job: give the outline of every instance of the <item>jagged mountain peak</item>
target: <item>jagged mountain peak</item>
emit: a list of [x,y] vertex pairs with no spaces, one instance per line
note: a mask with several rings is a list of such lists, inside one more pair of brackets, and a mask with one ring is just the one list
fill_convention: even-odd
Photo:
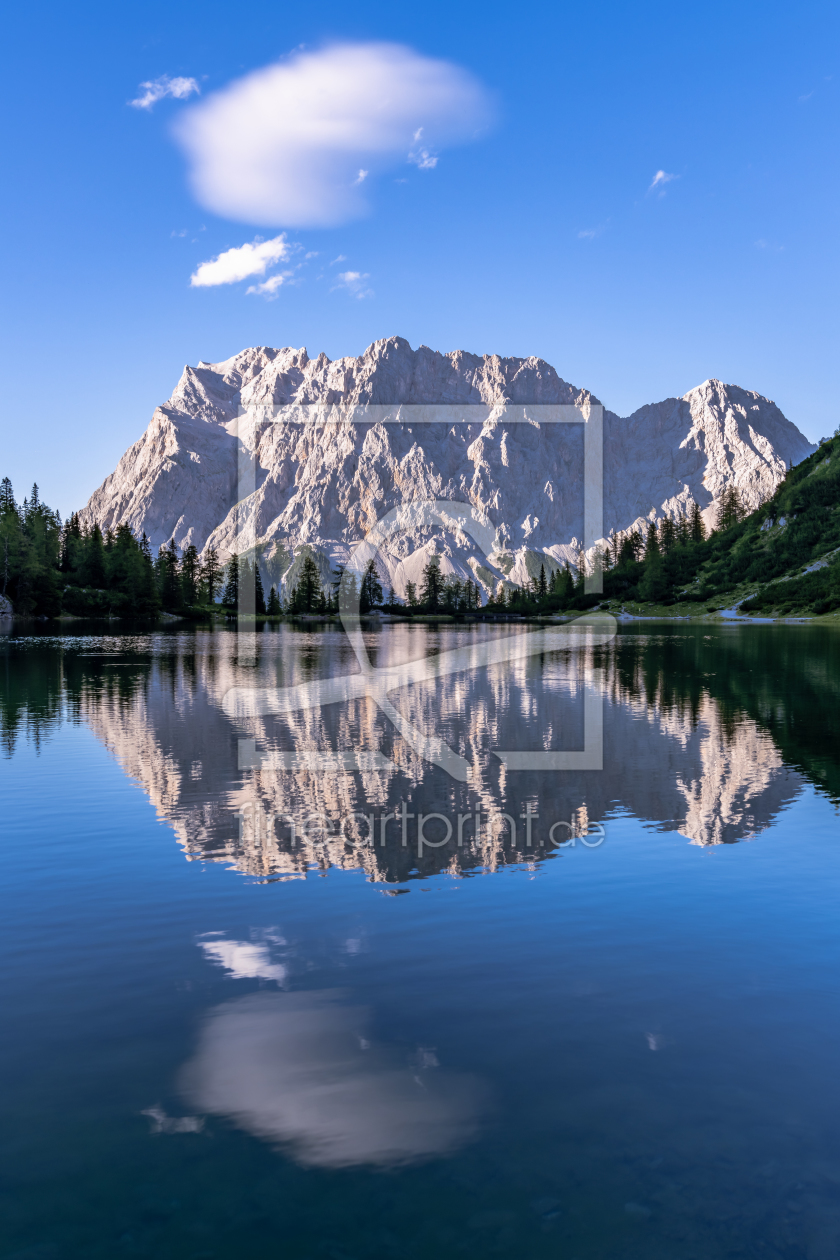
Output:
[[[501,577],[524,581],[539,556],[550,566],[577,555],[583,528],[583,445],[581,425],[485,425],[466,422],[446,431],[410,420],[376,427],[364,422],[327,430],[302,425],[255,425],[239,440],[233,423],[243,407],[423,404],[597,404],[591,392],[568,383],[544,359],[436,351],[394,335],[374,342],[359,356],[309,358],[307,348],[252,346],[220,362],[186,367],[171,398],[155,412],[149,428],[92,498],[81,516],[107,527],[125,522],[158,544],[174,537],[177,545],[218,546],[223,553],[255,545],[266,551],[282,540],[286,553],[304,542],[327,558],[347,560],[379,516],[420,499],[447,499],[471,504],[492,521],[502,565],[470,553],[460,539],[409,531],[382,562],[399,594],[433,541],[455,572],[477,575],[487,586]],[[788,468],[815,449],[771,400],[711,377],[682,396],[643,406],[626,419],[604,412],[604,534],[643,525],[652,517],[684,514],[695,501],[710,519],[725,487],[735,483],[750,508],[772,492]],[[243,501],[237,441],[246,444],[256,467],[256,490]]]

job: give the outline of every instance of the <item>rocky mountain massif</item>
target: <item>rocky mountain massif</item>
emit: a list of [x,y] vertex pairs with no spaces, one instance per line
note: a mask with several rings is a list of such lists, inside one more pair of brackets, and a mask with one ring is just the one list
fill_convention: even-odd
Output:
[[[334,563],[348,563],[377,519],[421,499],[468,503],[490,523],[496,537],[487,556],[453,524],[410,525],[378,557],[383,578],[401,595],[436,550],[444,573],[477,577],[488,590],[500,580],[523,582],[545,562],[547,571],[578,555],[583,539],[584,425],[546,423],[540,406],[569,404],[590,418],[599,400],[563,380],[541,359],[438,353],[396,337],[375,342],[360,358],[310,359],[305,350],[252,347],[221,363],[186,367],[175,391],[82,511],[81,520],[108,528],[126,522],[136,533],[145,530],[155,547],[174,537],[177,546],[217,547],[224,556],[255,547],[270,580],[290,578],[306,544],[326,574]],[[649,518],[683,515],[695,501],[710,522],[722,492],[733,483],[750,510],[771,494],[788,469],[816,449],[771,401],[741,388],[710,379],[683,396],[644,406],[626,419],[604,410],[604,535],[645,525]],[[445,419],[430,423],[432,407],[446,407]],[[515,408],[524,422],[510,423]]]

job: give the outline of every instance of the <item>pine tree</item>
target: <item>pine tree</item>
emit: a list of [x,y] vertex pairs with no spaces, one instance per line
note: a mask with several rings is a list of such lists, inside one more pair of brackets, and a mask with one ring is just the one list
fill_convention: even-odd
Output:
[[197,548],[191,543],[185,550],[181,562],[180,571],[183,603],[190,608],[199,602],[200,562]]
[[99,589],[105,589],[107,579],[104,543],[102,533],[98,522],[94,524],[88,536],[83,540],[83,553],[81,578],[83,585]]
[[706,529],[700,509],[696,502],[692,503],[689,522],[689,534],[692,542],[697,543],[704,541],[706,534]]
[[644,575],[639,585],[639,597],[642,602],[659,603],[666,597],[667,586],[661,554],[658,549],[651,551],[646,558]]
[[410,609],[416,609],[418,605],[416,586],[414,582],[409,581],[406,585],[406,598],[407,604]]
[[421,602],[426,611],[431,612],[439,611],[442,597],[444,584],[440,569],[440,561],[437,555],[432,555],[423,570],[423,584],[421,590]]
[[255,557],[254,566],[254,610],[257,615],[264,615],[266,612],[266,605],[263,586],[258,562]]
[[200,578],[202,602],[211,605],[215,603],[217,593],[221,590],[223,583],[223,571],[218,559],[218,551],[210,546],[205,553],[200,572]]
[[62,532],[60,563],[61,573],[70,574],[76,571],[79,565],[82,546],[82,532],[77,512],[73,513],[68,519]]
[[673,521],[670,517],[664,517],[661,522],[659,528],[659,536],[660,548],[663,556],[668,554],[672,550],[676,543],[676,533]]
[[168,611],[178,611],[183,605],[179,569],[179,560],[174,535],[169,544],[162,544],[159,550],[157,565],[158,584],[162,607]]
[[382,587],[380,583],[374,561],[370,560],[367,565],[362,578],[360,594],[360,604],[359,611],[363,615],[381,604],[383,596]]
[[156,613],[160,606],[160,601],[150,542],[144,530],[139,545],[141,554],[140,581],[138,596],[138,610],[149,615]]
[[225,574],[226,582],[221,602],[226,609],[234,611],[238,608],[239,600],[239,567],[237,554],[232,554],[228,563]]
[[654,555],[661,556],[661,552],[656,521],[652,520],[648,523],[647,537],[645,543],[645,559],[647,563]]
[[574,594],[575,586],[575,579],[568,561],[563,570],[559,573],[556,588],[556,595],[560,602],[561,606],[563,606],[570,601]]
[[539,600],[543,600],[547,597],[548,589],[545,568],[544,564],[541,564],[537,588],[537,596]]
[[623,536],[619,552],[618,567],[625,567],[636,562],[638,553],[638,545],[641,541],[640,536],[636,530]]
[[274,617],[282,615],[282,607],[276,586],[272,584],[267,605],[267,616]]
[[297,613],[313,613],[322,609],[325,603],[318,566],[310,556],[306,556],[303,562],[298,582],[292,593],[290,601],[290,611]]
[[716,520],[716,531],[725,531],[742,520],[746,513],[738,489],[733,483],[724,490],[718,505]]

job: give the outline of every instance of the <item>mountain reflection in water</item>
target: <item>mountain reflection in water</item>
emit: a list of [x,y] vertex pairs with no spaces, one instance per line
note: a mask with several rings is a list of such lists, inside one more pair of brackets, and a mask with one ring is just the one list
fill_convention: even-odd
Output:
[[[251,1258],[483,1259],[492,1255],[627,1260],[825,1260],[840,1254],[840,1105],[835,1082],[840,1043],[837,810],[840,797],[838,632],[821,626],[624,624],[612,642],[562,648],[409,684],[388,694],[395,711],[473,768],[464,782],[419,754],[387,712],[367,697],[239,720],[224,708],[232,688],[288,688],[354,673],[358,659],[338,627],[289,624],[241,639],[224,627],[0,635],[0,736],[5,744],[1,1006],[10,1012],[0,1044],[1,1157],[5,1201],[0,1256],[109,1260],[116,1256]],[[400,666],[537,627],[392,624],[364,631],[373,665]],[[513,770],[496,752],[582,749],[586,698],[595,690],[603,719],[603,771]],[[576,847],[555,850],[548,834],[559,822],[563,841],[575,827]],[[431,843],[418,852],[419,814],[432,814]]]
[[[332,866],[363,869],[372,880],[395,882],[444,870],[456,873],[517,862],[540,862],[553,852],[547,832],[558,821],[562,840],[624,811],[703,846],[749,839],[764,830],[810,779],[836,794],[837,658],[836,635],[817,627],[709,626],[624,627],[613,643],[562,649],[410,685],[390,696],[402,714],[428,736],[439,736],[473,767],[469,783],[458,782],[410,748],[374,704],[364,698],[288,713],[231,720],[224,699],[233,687],[285,687],[359,670],[343,632],[330,626],[283,627],[240,637],[227,630],[7,640],[3,724],[8,748],[24,724],[36,740],[45,737],[63,712],[87,723],[170,824],[189,858],[222,862],[262,879],[293,878]],[[392,666],[512,631],[485,625],[441,628],[397,624],[369,630],[365,643],[374,666]],[[603,704],[603,771],[512,771],[499,760],[494,749],[573,749],[582,747],[584,684],[595,689]],[[454,834],[447,843],[416,848],[416,822],[409,825],[404,845],[396,813],[404,801],[411,812],[449,818]],[[304,752],[368,753],[354,769],[300,757]],[[535,819],[529,844],[524,819],[530,811]],[[457,816],[467,819],[457,842]]]

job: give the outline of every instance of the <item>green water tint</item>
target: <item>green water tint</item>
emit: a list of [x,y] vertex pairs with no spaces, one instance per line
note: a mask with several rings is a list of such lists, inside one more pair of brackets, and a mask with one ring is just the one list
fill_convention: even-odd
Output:
[[[490,1256],[590,1258],[827,1257],[840,1253],[837,1054],[840,1049],[837,634],[819,626],[633,626],[587,653],[560,651],[408,686],[390,697],[415,726],[440,737],[475,769],[473,782],[460,783],[408,747],[385,714],[365,699],[236,722],[225,713],[225,693],[250,681],[287,687],[355,672],[355,658],[337,630],[317,625],[238,638],[228,630],[10,637],[2,645],[3,1001],[0,1257],[9,1260],[104,1256],[352,1258]],[[373,847],[350,825],[343,836],[316,830],[293,843],[279,815],[393,813],[404,800],[410,813],[483,814],[484,835],[417,853],[414,819],[404,848],[394,822]],[[605,719],[603,771],[508,771],[495,748],[581,748],[586,670],[596,681]],[[365,637],[374,666],[441,653],[511,629],[392,625]],[[282,768],[276,758],[301,749],[381,751],[384,770]],[[559,818],[575,824],[576,844],[549,845],[546,828]],[[511,815],[517,834],[486,826],[494,811]],[[530,807],[538,818],[528,847],[521,815]],[[273,769],[242,759],[242,740]],[[604,843],[584,845],[600,823]]]

